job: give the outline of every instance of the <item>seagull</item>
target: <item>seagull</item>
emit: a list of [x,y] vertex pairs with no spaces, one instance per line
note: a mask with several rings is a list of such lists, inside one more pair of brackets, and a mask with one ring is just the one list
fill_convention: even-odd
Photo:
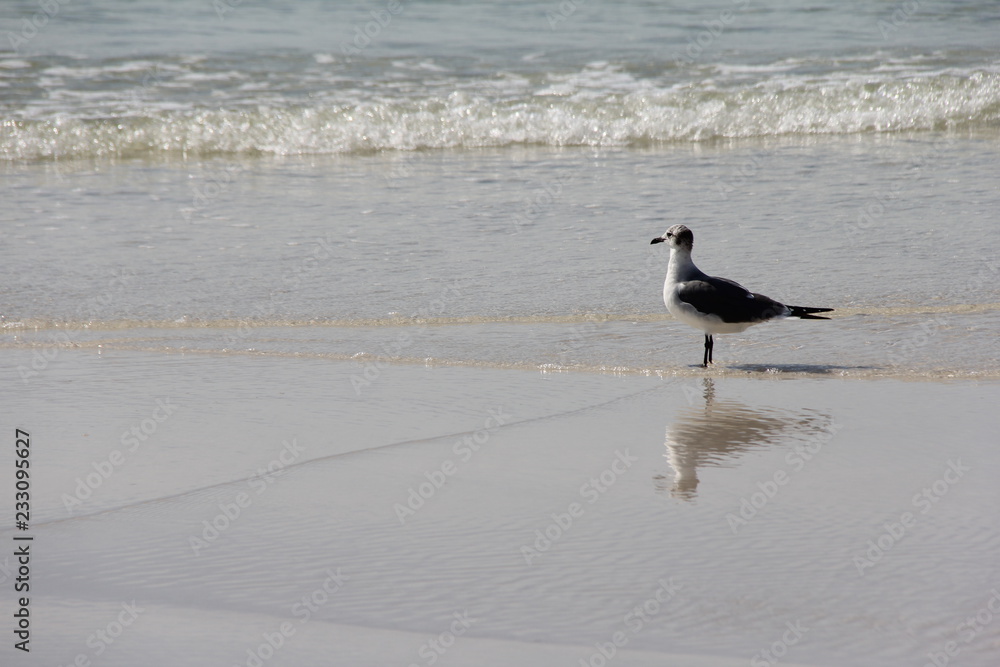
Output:
[[753,293],[732,280],[706,275],[692,262],[693,232],[685,226],[679,224],[671,227],[660,237],[652,239],[651,244],[669,243],[670,255],[662,297],[667,309],[678,320],[705,332],[703,368],[713,362],[714,334],[739,333],[751,326],[768,320],[795,317],[802,319],[830,319],[813,313],[830,312],[833,308],[816,308],[785,305],[760,294]]

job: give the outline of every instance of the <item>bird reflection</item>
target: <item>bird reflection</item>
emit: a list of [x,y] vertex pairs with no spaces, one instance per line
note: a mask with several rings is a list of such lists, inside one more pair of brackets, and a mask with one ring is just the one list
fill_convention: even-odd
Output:
[[703,378],[701,390],[690,386],[684,389],[691,406],[681,410],[673,422],[667,425],[665,437],[666,458],[674,473],[673,481],[663,474],[653,478],[656,489],[661,492],[668,492],[674,497],[686,500],[695,498],[699,481],[697,468],[705,466],[723,466],[731,463],[745,451],[775,444],[781,439],[797,435],[808,436],[830,422],[830,418],[807,412],[790,413],[768,408],[752,408],[736,400],[716,400],[714,383],[711,378]]

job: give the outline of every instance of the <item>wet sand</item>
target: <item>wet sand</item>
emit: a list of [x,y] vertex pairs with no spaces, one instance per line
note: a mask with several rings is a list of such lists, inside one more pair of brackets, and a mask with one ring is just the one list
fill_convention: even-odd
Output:
[[[7,415],[31,433],[34,450],[33,572],[38,573],[31,662],[15,655],[11,664],[69,663],[81,654],[101,664],[254,665],[345,664],[662,664],[719,665],[778,660],[783,664],[840,665],[922,664],[947,646],[959,651],[963,665],[990,665],[1000,644],[1000,626],[989,607],[1000,584],[996,437],[999,385],[992,380],[850,377],[792,369],[626,373],[388,362],[346,361],[296,353],[137,351],[107,346],[64,350],[8,399]],[[0,354],[11,366],[30,364],[34,347],[10,343]],[[111,643],[100,639],[100,630],[122,633]],[[4,474],[0,492],[10,495],[12,476]],[[961,625],[981,613],[979,625]]]

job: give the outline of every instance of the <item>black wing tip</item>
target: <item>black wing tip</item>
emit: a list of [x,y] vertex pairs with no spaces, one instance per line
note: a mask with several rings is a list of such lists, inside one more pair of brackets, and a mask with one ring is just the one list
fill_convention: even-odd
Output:
[[834,308],[818,308],[794,306],[788,306],[791,311],[790,316],[802,319],[815,319],[828,320],[832,318],[815,315],[814,313],[832,312]]

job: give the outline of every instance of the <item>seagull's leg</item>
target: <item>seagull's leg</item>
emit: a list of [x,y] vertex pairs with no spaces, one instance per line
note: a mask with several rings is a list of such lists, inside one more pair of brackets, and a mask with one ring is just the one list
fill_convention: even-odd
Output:
[[714,342],[713,337],[709,334],[705,334],[704,354],[703,367],[708,367],[709,363],[712,363],[712,351],[714,346]]

